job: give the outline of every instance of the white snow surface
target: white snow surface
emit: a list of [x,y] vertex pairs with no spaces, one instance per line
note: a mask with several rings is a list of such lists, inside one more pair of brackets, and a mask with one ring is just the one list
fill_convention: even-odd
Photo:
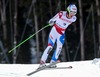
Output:
[[100,77],[100,66],[96,64],[93,63],[93,60],[89,60],[87,61],[82,61],[66,62],[62,62],[57,64],[57,67],[64,67],[71,66],[74,68],[70,69],[49,69],[51,70],[46,69],[38,72],[30,76],[25,75],[35,70],[39,65],[40,64],[0,64],[0,77]]

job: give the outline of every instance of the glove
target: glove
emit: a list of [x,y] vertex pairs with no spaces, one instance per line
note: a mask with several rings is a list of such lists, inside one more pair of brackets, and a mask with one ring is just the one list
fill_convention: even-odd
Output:
[[56,21],[49,21],[49,25],[52,26],[54,25]]

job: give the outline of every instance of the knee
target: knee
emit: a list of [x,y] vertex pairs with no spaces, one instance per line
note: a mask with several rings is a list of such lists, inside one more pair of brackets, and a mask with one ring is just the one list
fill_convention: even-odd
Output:
[[53,48],[52,46],[48,46],[47,49],[47,54],[49,54]]
[[52,49],[54,48],[52,46],[48,46],[50,52]]
[[48,46],[52,46],[53,48],[54,44],[54,43],[49,37],[48,42]]

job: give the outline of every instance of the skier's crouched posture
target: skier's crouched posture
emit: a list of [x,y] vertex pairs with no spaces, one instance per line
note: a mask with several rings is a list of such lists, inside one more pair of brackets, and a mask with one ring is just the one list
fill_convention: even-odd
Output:
[[[44,67],[42,66],[46,66],[46,63],[45,65],[48,56],[51,50],[52,50],[55,43],[56,41],[57,46],[55,51],[50,62],[50,64],[56,62],[58,58],[60,53],[61,53],[62,47],[64,43],[65,37],[65,31],[68,26],[72,23],[76,21],[76,16],[75,16],[77,12],[77,7],[73,4],[72,4],[68,6],[66,11],[61,11],[55,15],[52,19],[49,20],[49,24],[52,26],[53,26],[50,32],[48,40],[48,45],[46,49],[45,49],[40,61],[40,65],[39,68]],[[56,67],[56,65],[52,65],[54,66],[50,66],[52,67]]]

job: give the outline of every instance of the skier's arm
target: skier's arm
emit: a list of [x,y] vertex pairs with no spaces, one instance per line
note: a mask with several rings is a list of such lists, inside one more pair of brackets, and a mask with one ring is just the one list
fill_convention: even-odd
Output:
[[74,22],[78,19],[77,18],[76,16],[73,16],[73,21],[74,19],[73,23]]
[[54,25],[56,21],[58,16],[59,16],[58,12],[54,17],[49,20],[49,23],[52,27]]
[[54,17],[49,20],[49,24],[52,26],[55,24],[57,19],[62,17],[63,13],[61,10],[60,12],[55,15]]

